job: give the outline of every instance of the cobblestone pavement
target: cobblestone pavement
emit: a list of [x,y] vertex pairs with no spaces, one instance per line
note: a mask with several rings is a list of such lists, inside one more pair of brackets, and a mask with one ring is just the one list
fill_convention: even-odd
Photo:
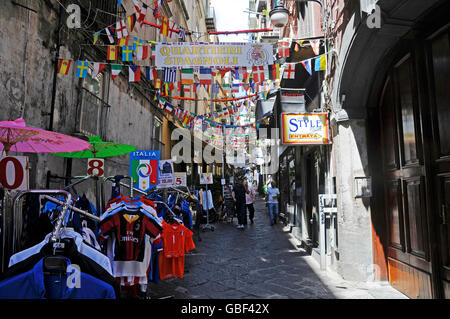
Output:
[[318,264],[297,245],[289,233],[280,223],[270,227],[269,217],[263,201],[258,200],[255,205],[255,215],[254,224],[248,224],[245,230],[236,229],[237,224],[236,217],[233,223],[219,222],[214,224],[215,231],[200,232],[201,242],[195,233],[194,240],[197,248],[186,255],[184,279],[171,279],[160,281],[158,285],[149,284],[148,295],[152,298],[160,298],[170,296],[179,299],[244,299],[265,298],[314,299],[359,298],[367,299],[380,298],[403,298],[404,296],[390,287],[376,284],[352,283],[341,280],[339,276],[320,271]]

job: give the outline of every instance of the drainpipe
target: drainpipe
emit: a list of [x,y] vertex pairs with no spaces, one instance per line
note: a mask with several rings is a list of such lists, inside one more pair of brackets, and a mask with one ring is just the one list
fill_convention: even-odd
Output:
[[47,113],[50,117],[48,130],[51,131],[53,130],[54,115],[56,99],[56,87],[57,83],[58,65],[58,60],[60,49],[61,44],[59,43],[61,42],[60,35],[60,31],[62,27],[62,14],[61,7],[59,7],[58,18],[57,36],[56,39],[56,52],[54,58],[54,65],[53,78],[52,91],[51,106],[50,113]]

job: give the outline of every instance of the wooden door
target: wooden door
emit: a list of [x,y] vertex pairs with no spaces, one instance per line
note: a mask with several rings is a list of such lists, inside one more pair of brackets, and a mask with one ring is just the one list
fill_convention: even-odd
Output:
[[427,68],[429,88],[431,118],[432,142],[432,169],[435,199],[433,209],[436,222],[436,229],[438,240],[439,283],[441,292],[441,297],[450,298],[450,187],[450,86],[449,82],[450,78],[450,27],[446,26],[428,38],[426,42],[427,50]]
[[421,113],[419,108],[414,57],[413,52],[407,52],[397,62],[391,70],[385,86],[380,105],[381,156],[383,160],[384,200],[388,238],[387,242],[388,270],[389,280],[392,286],[412,298],[432,298],[432,274],[428,228],[426,193],[426,171],[424,166],[421,125]]

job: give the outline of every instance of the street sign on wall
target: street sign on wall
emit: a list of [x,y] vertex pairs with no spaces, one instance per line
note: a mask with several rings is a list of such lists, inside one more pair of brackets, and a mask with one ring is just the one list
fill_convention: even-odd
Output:
[[132,179],[132,183],[134,187],[144,192],[146,192],[158,185],[158,170],[159,158],[160,154],[159,151],[147,150],[137,150],[130,154],[129,174]]
[[104,176],[104,168],[105,170],[104,163],[104,159],[94,158],[89,158],[88,161],[87,175],[99,176],[100,177]]
[[10,190],[19,190],[24,191],[29,189],[29,170],[28,157],[24,156],[7,156],[5,157],[0,157],[0,185],[4,188]]
[[283,113],[281,116],[282,144],[296,144],[300,145],[311,144],[326,144],[330,143],[329,136],[328,117],[328,113]]

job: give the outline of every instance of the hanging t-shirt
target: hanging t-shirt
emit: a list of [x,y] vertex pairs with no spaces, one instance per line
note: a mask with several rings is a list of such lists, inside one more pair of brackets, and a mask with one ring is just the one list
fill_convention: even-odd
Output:
[[100,224],[100,229],[103,236],[108,236],[115,232],[116,236],[116,239],[114,251],[114,260],[123,261],[135,260],[139,261],[143,261],[144,255],[144,236],[147,235],[154,239],[158,239],[161,233],[162,228],[147,216],[138,211],[129,211],[125,209],[102,220]]
[[163,230],[162,234],[163,250],[159,257],[159,263],[160,279],[162,280],[170,278],[183,278],[184,273],[185,253],[196,248],[192,238],[193,236],[193,232],[181,224],[169,224],[163,221]]

